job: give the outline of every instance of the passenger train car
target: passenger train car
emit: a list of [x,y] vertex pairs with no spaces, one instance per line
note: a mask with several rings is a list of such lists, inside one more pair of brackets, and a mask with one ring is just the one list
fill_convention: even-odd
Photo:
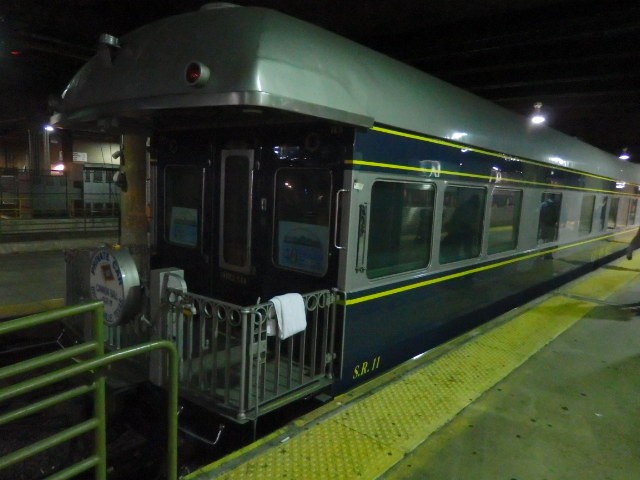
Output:
[[[310,24],[267,9],[210,4],[200,10],[152,23],[118,39],[106,35],[98,52],[69,83],[53,120],[58,128],[117,131],[126,136],[141,136],[147,146],[148,197],[152,213],[149,242],[143,249],[100,248],[69,260],[69,301],[104,298],[111,349],[154,338],[171,338],[180,350],[182,396],[241,423],[318,391],[340,392],[414,356],[555,285],[622,253],[636,224],[640,168],[549,128],[529,126],[525,119],[455,87]],[[303,318],[287,318],[303,330],[288,337],[273,305],[285,294],[293,302],[303,301]],[[152,357],[143,367],[155,384],[164,383],[163,360]]]

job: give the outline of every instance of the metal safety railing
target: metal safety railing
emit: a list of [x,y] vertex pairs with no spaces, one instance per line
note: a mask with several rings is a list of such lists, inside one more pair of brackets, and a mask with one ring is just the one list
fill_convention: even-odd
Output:
[[[177,479],[178,358],[174,343],[166,341],[155,341],[107,354],[103,351],[105,338],[103,302],[93,302],[80,305],[66,307],[0,323],[0,337],[67,318],[92,312],[94,322],[93,339],[55,352],[34,357],[0,368],[0,405],[23,396],[37,392],[51,385],[89,375],[90,380],[77,386],[52,395],[46,392],[42,395],[48,395],[9,411],[0,410],[0,427],[54,407],[64,402],[93,393],[94,410],[92,417],[52,435],[0,457],[0,473],[6,469],[89,432],[94,432],[94,453],[58,472],[48,478],[59,480],[72,478],[93,469],[95,479],[105,480],[107,476],[106,399],[106,382],[104,368],[116,362],[161,349],[165,350],[169,355],[168,390],[168,401],[167,478],[173,480]],[[46,367],[53,367],[44,373],[40,373]]]
[[166,336],[176,343],[180,358],[180,386],[182,394],[240,422],[255,420],[258,416],[327,386],[332,382],[336,327],[336,294],[327,289],[302,295],[305,304],[307,327],[303,331],[283,340],[276,335],[268,335],[267,325],[275,320],[275,310],[271,301],[245,307],[187,292],[170,292],[172,300],[165,306]]

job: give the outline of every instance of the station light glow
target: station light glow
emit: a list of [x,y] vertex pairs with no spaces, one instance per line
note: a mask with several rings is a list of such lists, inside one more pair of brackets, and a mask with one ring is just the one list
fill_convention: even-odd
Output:
[[460,140],[469,135],[465,132],[459,132],[457,131],[453,133],[450,138],[453,140]]
[[545,122],[546,118],[541,109],[542,107],[542,102],[538,102],[534,104],[534,110],[532,115],[530,118],[531,123],[535,125],[539,125]]
[[621,154],[619,155],[619,159],[624,160],[629,160],[631,156],[628,152],[627,148],[623,148]]

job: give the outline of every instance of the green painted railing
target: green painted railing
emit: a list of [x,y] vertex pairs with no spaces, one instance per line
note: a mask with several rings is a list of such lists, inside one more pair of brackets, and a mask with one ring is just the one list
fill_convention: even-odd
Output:
[[85,385],[77,386],[0,415],[0,427],[10,422],[21,419],[82,395],[93,393],[94,401],[93,417],[80,423],[32,444],[0,457],[0,471],[88,432],[94,431],[94,451],[92,455],[58,472],[49,478],[57,480],[68,479],[94,468],[94,479],[107,480],[106,399],[106,383],[102,369],[115,362],[160,349],[166,350],[169,356],[168,405],[167,473],[165,478],[173,480],[177,479],[177,423],[178,401],[178,355],[174,344],[168,341],[155,341],[105,354],[104,349],[104,315],[102,302],[92,302],[58,309],[0,323],[0,337],[13,333],[85,313],[93,313],[94,329],[94,339],[75,346],[22,361],[18,363],[0,368],[0,384],[6,384],[10,379],[67,360],[75,363],[44,374],[12,383],[0,389],[0,406],[4,402],[53,384],[89,373],[92,374],[92,383]]

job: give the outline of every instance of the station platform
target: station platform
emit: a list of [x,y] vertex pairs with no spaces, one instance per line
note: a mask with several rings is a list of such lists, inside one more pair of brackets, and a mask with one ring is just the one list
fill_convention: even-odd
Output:
[[0,319],[22,316],[63,306],[65,291],[65,262],[62,250],[53,249],[53,250],[18,253],[6,253],[0,255]]
[[[640,477],[640,250],[631,261],[621,258],[530,303],[516,309],[341,396],[253,444],[183,477],[187,480],[222,479],[459,479],[490,480],[597,479],[627,480]],[[0,255],[0,320],[59,306],[64,295],[64,257],[61,251]]]
[[87,248],[93,248],[101,244],[116,243],[117,238],[113,236],[102,236],[98,238],[58,239],[45,238],[47,234],[43,234],[43,238],[37,241],[19,242],[6,242],[0,243],[0,320],[8,318],[32,314],[38,312],[63,306],[65,293],[66,273],[64,250]]
[[640,263],[640,254],[632,260],[621,259],[531,302],[354,390],[248,447],[184,477],[185,480],[224,479],[455,479],[494,480],[594,479],[626,480],[640,477],[640,308]]

